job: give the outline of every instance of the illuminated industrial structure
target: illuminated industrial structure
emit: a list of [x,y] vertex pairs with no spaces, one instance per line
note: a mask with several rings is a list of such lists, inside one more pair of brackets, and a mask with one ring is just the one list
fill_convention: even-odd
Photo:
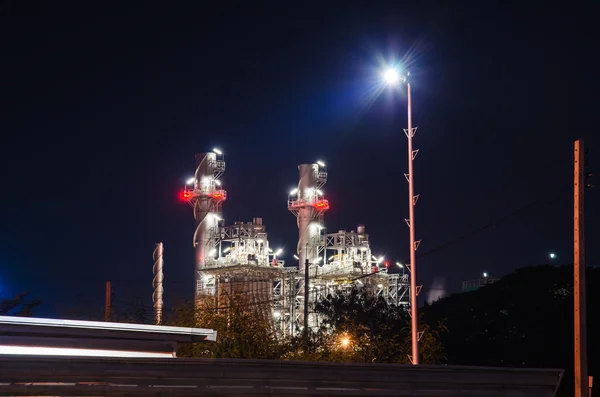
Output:
[[[181,198],[193,207],[196,226],[193,242],[196,252],[196,282],[195,293],[196,303],[202,296],[213,296],[218,307],[219,298],[234,291],[246,293],[255,308],[270,317],[273,325],[282,337],[297,335],[298,331],[304,328],[304,308],[308,307],[307,315],[308,327],[313,328],[319,326],[319,320],[314,312],[314,303],[327,296],[356,286],[366,288],[396,305],[408,305],[408,274],[388,274],[388,262],[373,256],[364,226],[360,225],[355,231],[340,231],[328,234],[323,221],[325,212],[329,209],[329,203],[321,190],[327,181],[327,173],[322,162],[299,165],[299,185],[288,196],[288,209],[297,217],[298,235],[297,254],[298,266],[285,267],[284,261],[280,260],[281,249],[273,250],[269,245],[266,228],[261,218],[255,218],[250,222],[237,222],[232,225],[226,225],[222,222],[221,207],[227,196],[218,179],[226,169],[221,151],[215,150],[208,153],[196,155],[197,166],[195,175],[187,183]],[[305,291],[305,279],[309,279],[308,287]],[[308,278],[305,272],[305,264],[308,264]]]
[[[221,218],[222,201],[226,200],[226,191],[221,188],[219,178],[225,170],[225,162],[220,151],[216,149],[211,152],[196,155],[196,170],[193,178],[188,179],[181,197],[193,207],[196,226],[193,241],[195,249],[195,299],[197,300],[210,284],[210,278],[205,275],[203,271],[207,263],[214,259],[216,252],[216,248],[219,243],[219,222]],[[214,295],[214,290],[209,292]]]
[[[319,320],[314,312],[315,302],[339,291],[351,289],[356,286],[366,288],[396,305],[407,305],[408,275],[388,274],[389,263],[374,257],[371,252],[368,236],[363,225],[359,226],[356,231],[347,232],[342,230],[335,233],[327,234],[324,224],[324,214],[329,208],[329,203],[321,190],[327,181],[327,173],[323,162],[319,161],[313,164],[303,164],[298,166],[299,172],[298,188],[291,191],[288,200],[288,209],[296,216],[299,233],[297,253],[299,272],[296,283],[298,291],[294,300],[295,308],[291,311],[296,314],[294,323],[300,330],[304,325],[304,316],[300,316],[306,306],[309,312],[307,318],[309,328],[319,327]],[[308,278],[308,294],[304,293],[306,278]],[[309,266],[308,277],[304,276],[305,265]],[[308,305],[304,304],[308,296]]]

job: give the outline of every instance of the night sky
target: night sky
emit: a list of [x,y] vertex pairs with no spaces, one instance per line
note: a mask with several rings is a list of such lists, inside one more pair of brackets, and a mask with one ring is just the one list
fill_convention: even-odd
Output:
[[[523,266],[550,263],[549,252],[557,253],[556,264],[572,261],[572,141],[581,137],[592,151],[590,171],[600,172],[597,35],[592,9],[570,5],[541,6],[542,2],[465,2],[476,6],[460,7],[454,2],[314,2],[312,6],[286,7],[287,2],[255,2],[245,7],[134,7],[121,4],[115,9],[38,6],[0,11],[2,100],[0,145],[2,177],[0,231],[0,296],[27,290],[44,301],[37,316],[65,315],[76,308],[100,313],[104,304],[104,280],[113,280],[116,307],[124,309],[137,299],[150,304],[154,242],[165,242],[165,295],[168,302],[193,296],[192,208],[178,201],[178,192],[194,170],[194,154],[218,147],[226,153],[227,170],[221,179],[229,195],[223,212],[227,223],[263,217],[272,247],[284,246],[283,258],[291,264],[297,237],[295,218],[286,208],[287,192],[298,183],[297,164],[322,160],[328,164],[329,180],[324,190],[332,205],[324,221],[331,232],[366,225],[374,252],[394,262],[408,259],[406,156],[406,98],[403,92],[370,97],[384,61],[399,62],[410,68],[413,84],[415,147],[420,149],[415,166],[417,238],[421,238],[419,269],[425,299],[460,290],[461,281],[480,277],[484,270],[495,278]],[[587,264],[599,265],[597,192],[587,191]]]

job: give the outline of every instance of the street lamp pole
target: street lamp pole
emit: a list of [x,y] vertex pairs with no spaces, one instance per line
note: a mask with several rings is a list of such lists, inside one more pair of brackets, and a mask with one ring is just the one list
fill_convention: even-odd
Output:
[[414,196],[414,168],[413,163],[417,153],[413,148],[412,139],[414,135],[415,131],[412,126],[412,109],[411,86],[409,81],[407,81],[408,121],[408,127],[405,131],[408,141],[408,173],[407,177],[409,186],[409,214],[410,242],[410,286],[411,308],[411,324],[412,346],[412,365],[418,365],[419,363],[418,305],[417,300],[417,274],[416,257],[417,243],[415,240],[415,218],[414,209],[418,196]]

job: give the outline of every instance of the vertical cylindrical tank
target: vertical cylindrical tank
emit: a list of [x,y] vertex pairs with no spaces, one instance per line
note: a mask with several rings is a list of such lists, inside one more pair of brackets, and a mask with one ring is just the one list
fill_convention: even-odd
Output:
[[299,233],[299,237],[297,249],[299,260],[299,269],[303,270],[307,259],[312,264],[317,258],[317,253],[315,247],[316,242],[315,239],[319,233],[319,225],[313,223],[318,221],[318,213],[312,205],[315,201],[318,179],[318,164],[302,164],[298,166],[299,172],[299,179],[297,197],[299,202],[308,204],[299,209],[297,219]]
[[154,263],[153,270],[154,277],[153,280],[153,289],[154,289],[152,297],[154,310],[154,324],[158,325],[162,323],[163,305],[163,267],[164,263],[163,254],[163,243],[161,242],[156,244],[153,254]]
[[195,187],[199,194],[194,203],[194,213],[196,228],[194,235],[196,281],[195,292],[196,299],[206,292],[204,286],[204,277],[202,271],[210,257],[213,246],[213,234],[214,228],[218,226],[218,216],[214,199],[211,195],[214,189],[214,176],[216,164],[216,153],[211,152],[196,155]]

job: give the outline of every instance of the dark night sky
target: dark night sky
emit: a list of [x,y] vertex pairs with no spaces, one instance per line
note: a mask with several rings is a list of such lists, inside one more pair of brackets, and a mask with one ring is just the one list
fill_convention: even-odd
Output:
[[[76,307],[102,309],[105,279],[114,280],[116,304],[127,305],[136,295],[150,301],[154,242],[165,241],[166,297],[191,297],[193,285],[192,211],[177,200],[177,192],[194,169],[194,153],[220,147],[226,154],[227,170],[222,179],[229,196],[223,211],[228,222],[264,217],[272,246],[284,245],[284,259],[291,260],[297,234],[294,217],[286,209],[287,192],[297,182],[297,164],[322,159],[328,163],[329,181],[324,190],[333,205],[325,218],[329,230],[350,229],[365,223],[375,251],[392,260],[404,260],[408,254],[406,159],[406,97],[383,94],[369,106],[364,105],[381,59],[404,59],[413,74],[414,121],[419,127],[414,143],[420,151],[416,164],[417,236],[421,239],[420,279],[426,293],[459,290],[461,281],[479,277],[484,270],[497,277],[521,266],[547,263],[549,251],[558,253],[558,263],[568,263],[572,255],[572,148],[575,138],[585,138],[587,146],[600,151],[596,29],[591,10],[573,3],[552,8],[537,2],[469,2],[479,6],[459,7],[453,2],[320,2],[310,7],[287,8],[282,1],[244,8],[120,7],[114,10],[43,7],[0,11],[2,39],[0,137],[2,180],[0,231],[0,294],[7,295],[26,289],[45,301],[37,315],[57,315]],[[594,190],[587,195],[587,256],[589,265],[598,265],[599,214]],[[596,153],[591,159],[592,170],[600,172]]]

